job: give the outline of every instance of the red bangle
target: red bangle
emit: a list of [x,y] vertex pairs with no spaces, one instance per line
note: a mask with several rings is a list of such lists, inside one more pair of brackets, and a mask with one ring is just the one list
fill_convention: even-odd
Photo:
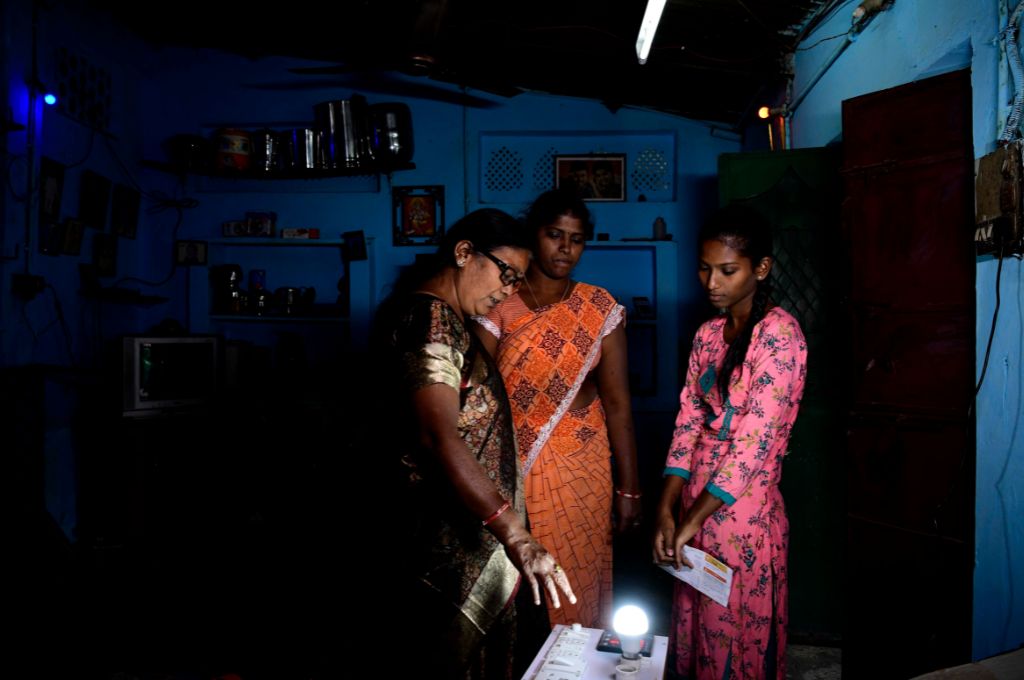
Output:
[[482,526],[487,526],[492,522],[510,507],[510,504],[507,500],[503,505],[498,508],[493,514],[486,519],[482,521]]
[[619,489],[615,489],[615,493],[620,496],[631,499],[639,499],[642,497],[642,493],[631,493],[625,492]]

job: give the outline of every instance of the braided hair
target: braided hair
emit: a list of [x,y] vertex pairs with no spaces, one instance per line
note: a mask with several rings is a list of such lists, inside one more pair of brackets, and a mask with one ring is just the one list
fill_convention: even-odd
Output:
[[[772,232],[770,224],[757,212],[741,204],[733,203],[721,209],[706,222],[700,231],[698,245],[710,240],[718,241],[751,261],[752,267],[756,267],[765,257],[770,257],[772,253]],[[746,357],[756,325],[763,319],[771,303],[771,283],[767,277],[758,281],[752,302],[751,313],[746,323],[731,343],[726,353],[722,368],[717,377],[717,383],[723,402],[728,398],[730,379],[735,368],[741,365]]]

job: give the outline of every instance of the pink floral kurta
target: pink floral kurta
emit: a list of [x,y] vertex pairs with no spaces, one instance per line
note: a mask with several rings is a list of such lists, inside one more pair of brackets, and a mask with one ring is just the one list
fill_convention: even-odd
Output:
[[773,307],[755,328],[743,367],[733,372],[728,400],[723,404],[715,379],[728,347],[723,337],[725,316],[703,323],[695,337],[665,472],[688,479],[682,490],[682,507],[688,508],[705,488],[725,504],[705,522],[690,544],[715,556],[735,570],[733,585],[727,609],[685,584],[677,583],[673,611],[672,645],[676,656],[676,670],[682,677],[713,680],[765,678],[766,656],[774,626],[777,678],[783,679],[787,613],[787,561],[788,523],[779,487],[783,458],[804,386],[806,367],[806,342],[797,321],[780,307]]

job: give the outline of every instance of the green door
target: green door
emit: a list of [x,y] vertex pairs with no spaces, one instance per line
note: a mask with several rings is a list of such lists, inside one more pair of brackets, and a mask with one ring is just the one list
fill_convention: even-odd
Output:
[[845,539],[845,490],[842,477],[844,445],[841,416],[842,401],[837,338],[840,261],[838,247],[839,225],[839,151],[828,148],[725,154],[719,157],[719,196],[721,205],[737,200],[757,209],[775,228],[774,300],[798,319],[808,340],[808,373],[805,392],[784,465],[781,486],[791,527],[789,566],[789,630],[793,641],[838,642],[843,626],[842,568]]

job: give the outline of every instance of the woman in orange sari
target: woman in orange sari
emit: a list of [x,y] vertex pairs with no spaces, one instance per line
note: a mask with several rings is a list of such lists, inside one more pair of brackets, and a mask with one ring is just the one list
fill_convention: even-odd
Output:
[[628,381],[624,310],[606,290],[569,278],[583,251],[591,215],[584,202],[572,193],[556,190],[541,195],[526,212],[526,229],[535,239],[534,254],[523,287],[484,317],[477,318],[484,343],[495,357],[509,396],[525,487],[527,514],[533,535],[545,545],[570,575],[577,598],[576,604],[548,609],[550,622],[606,628],[610,625],[612,585],[612,529],[613,507],[618,532],[639,525],[641,505]]

